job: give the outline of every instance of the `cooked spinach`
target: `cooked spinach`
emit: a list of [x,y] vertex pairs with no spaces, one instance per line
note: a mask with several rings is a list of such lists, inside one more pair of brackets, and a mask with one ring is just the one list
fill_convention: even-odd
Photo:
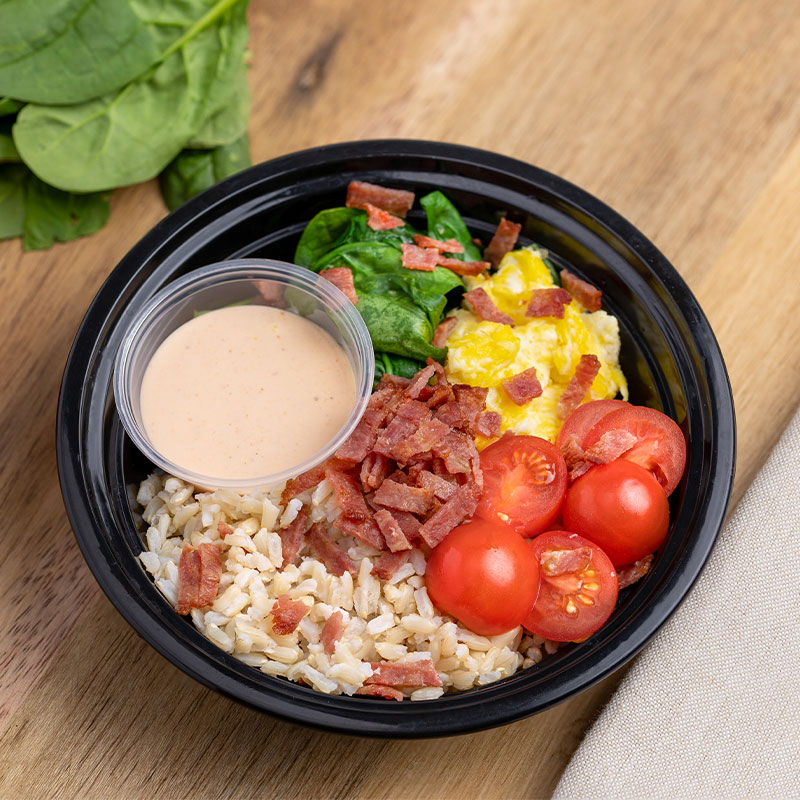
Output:
[[173,210],[198,194],[224,179],[240,171],[250,165],[248,137],[244,135],[233,143],[208,150],[183,150],[158,177],[163,197],[168,208]]
[[463,254],[453,254],[458,258],[468,261],[481,260],[481,252],[472,240],[472,237],[461,215],[446,196],[441,191],[434,191],[421,198],[420,203],[426,212],[428,228],[428,235],[439,240],[454,238],[463,245],[465,250]]

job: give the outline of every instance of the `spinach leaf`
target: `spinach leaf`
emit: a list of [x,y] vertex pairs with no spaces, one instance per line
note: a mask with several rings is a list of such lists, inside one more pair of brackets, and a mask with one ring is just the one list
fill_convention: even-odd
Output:
[[439,240],[454,238],[465,247],[464,254],[453,254],[458,258],[468,261],[481,260],[481,252],[475,244],[460,214],[447,197],[439,191],[435,191],[421,198],[420,202],[426,213],[428,225],[428,235]]
[[219,0],[202,18],[189,27],[165,52],[164,60],[115,93],[82,103],[66,106],[28,104],[20,111],[13,132],[15,143],[23,159],[42,180],[67,191],[86,192],[101,191],[150,179],[159,173],[183,148],[212,109],[224,87],[228,87],[240,69],[247,41],[246,0]]
[[3,120],[0,120],[0,162],[8,162],[10,161],[17,162],[21,160],[13,141],[11,133],[10,125],[6,125]]
[[359,301],[357,307],[363,318],[369,331],[375,350],[397,354],[408,358],[423,360],[429,357],[441,361],[446,356],[446,350],[435,348],[430,344],[433,333],[433,328],[425,313],[406,298],[398,295],[365,294],[359,294]]
[[324,210],[315,215],[306,226],[297,245],[294,258],[296,264],[310,268],[320,259],[330,251],[348,228],[353,218],[365,213],[354,208],[338,207]]
[[184,150],[173,160],[159,176],[159,182],[164,200],[169,209],[173,210],[223,179],[240,171],[250,165],[249,146],[246,135],[231,144],[209,150]]
[[95,232],[106,225],[110,211],[108,196],[104,194],[73,194],[61,191],[46,184],[30,173],[25,182],[25,212],[23,230],[23,247],[25,251],[50,248],[55,241],[66,242]]
[[0,97],[0,117],[14,115],[24,105],[23,103],[8,97]]
[[22,235],[25,215],[25,180],[29,172],[24,166],[17,164],[0,165],[0,240]]
[[384,374],[390,374],[408,378],[412,378],[417,372],[425,366],[424,362],[395,355],[383,352],[375,352],[375,375],[374,386],[376,386],[380,379]]
[[233,85],[233,90],[222,106],[208,117],[189,142],[186,148],[195,149],[204,149],[217,147],[230,144],[246,135],[251,106],[251,97],[247,77],[247,68],[243,61]]
[[378,242],[391,245],[400,250],[402,243],[413,243],[414,235],[420,233],[408,223],[396,228],[385,230],[375,230],[369,227],[367,223],[368,218],[366,212],[361,211],[353,217],[348,227],[343,233],[340,240],[336,242],[335,247],[350,243],[363,242]]

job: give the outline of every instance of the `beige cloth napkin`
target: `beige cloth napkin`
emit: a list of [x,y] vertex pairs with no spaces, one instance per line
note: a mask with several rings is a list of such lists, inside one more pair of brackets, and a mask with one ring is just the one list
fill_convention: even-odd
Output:
[[800,411],[724,528],[708,564],[689,597],[638,658],[570,761],[555,791],[554,798],[703,798],[800,797]]

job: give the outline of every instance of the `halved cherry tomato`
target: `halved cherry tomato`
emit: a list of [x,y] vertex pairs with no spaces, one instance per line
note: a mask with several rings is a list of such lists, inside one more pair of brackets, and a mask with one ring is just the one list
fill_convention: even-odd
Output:
[[667,533],[669,522],[669,506],[666,494],[651,472],[630,461],[621,459],[604,465],[598,465],[576,480],[568,490],[563,512],[564,523],[566,527],[590,539],[603,549],[617,568],[628,565],[653,552],[661,545]]
[[630,406],[625,401],[613,399],[601,399],[579,405],[567,418],[558,435],[556,443],[560,450],[569,436],[574,436],[578,445],[583,446],[583,442],[587,433],[600,419],[613,411]]
[[508,434],[481,451],[480,461],[484,479],[483,493],[475,515],[490,522],[499,522],[510,526],[520,534],[527,537],[533,536],[549,528],[558,517],[565,496],[567,481],[567,469],[563,456],[555,445],[543,439],[532,436]]
[[425,579],[429,597],[438,608],[460,620],[466,627],[481,635],[496,635],[507,631],[521,624],[536,600],[539,584],[538,563],[528,543],[508,527],[478,520],[457,527],[433,550],[427,562]]
[[618,592],[617,576],[613,566],[606,554],[594,543],[576,534],[565,531],[550,531],[532,539],[531,548],[539,565],[540,585],[539,594],[533,609],[522,624],[528,630],[553,641],[575,641],[584,639],[598,630],[610,616],[616,603]]
[[628,405],[602,417],[586,434],[582,446],[585,452],[598,443],[604,435],[613,436],[615,432],[626,432],[635,436],[637,441],[632,447],[619,458],[638,464],[653,473],[668,495],[672,493],[682,476],[686,460],[686,443],[682,431],[670,417],[656,410],[641,406]]

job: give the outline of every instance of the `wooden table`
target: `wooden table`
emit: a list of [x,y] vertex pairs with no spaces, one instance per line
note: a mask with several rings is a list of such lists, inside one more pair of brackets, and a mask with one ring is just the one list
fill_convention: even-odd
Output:
[[[322,143],[372,137],[417,137],[476,145],[518,157],[560,174],[605,200],[653,239],[684,276],[709,316],[727,360],[737,405],[740,449],[736,496],[741,495],[794,411],[800,395],[800,225],[800,58],[800,12],[794,0],[751,3],[716,0],[574,0],[371,3],[349,0],[253,0],[251,12],[254,104],[251,133],[255,161]],[[115,193],[111,223],[98,236],[24,256],[18,241],[0,243],[0,414],[1,584],[5,593],[0,628],[0,797],[431,797],[547,797],[585,729],[614,688],[619,675],[533,719],[485,733],[429,742],[366,741],[323,734],[289,725],[240,707],[191,681],[140,640],[103,596],[80,557],[62,506],[55,465],[54,422],[59,383],[70,343],[90,299],[117,261],[165,212],[153,182]]]

